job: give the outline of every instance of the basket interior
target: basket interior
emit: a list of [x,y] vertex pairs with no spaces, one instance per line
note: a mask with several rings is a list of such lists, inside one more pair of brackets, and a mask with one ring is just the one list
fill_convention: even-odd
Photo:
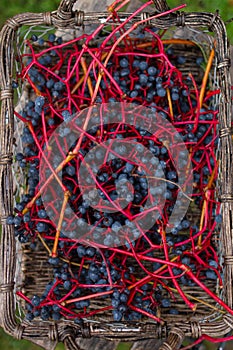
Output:
[[[182,74],[184,79],[191,75],[200,90],[205,72],[205,66],[211,50],[212,40],[208,38],[203,33],[199,33],[206,41],[196,41],[199,34],[190,29],[186,32],[194,39],[186,42],[186,38],[178,38],[176,42],[172,39],[177,38],[176,31],[173,29],[166,32],[164,39],[164,47],[170,61]],[[19,264],[20,276],[17,290],[19,290],[30,299],[36,294],[40,296],[44,293],[46,286],[53,278],[53,266],[48,264],[48,253],[41,239],[37,238],[33,240],[33,251],[31,248],[31,242],[22,245],[22,255]],[[206,319],[219,309],[215,301],[203,291],[201,287],[192,282],[187,280],[184,285],[181,283],[183,291],[191,301],[195,303],[196,307],[195,311],[187,307],[182,298],[173,287],[170,290],[173,294],[167,307],[156,307],[155,312],[156,316],[161,318],[170,324],[176,321],[194,321]],[[26,46],[24,41],[36,34],[39,38],[47,38],[54,30],[45,32],[43,28],[30,28],[30,30],[22,31],[18,38],[18,42],[19,54],[24,56],[22,61],[23,65],[28,59],[28,53],[32,47],[35,53],[39,53],[47,47],[46,44],[41,44],[38,40],[30,43],[31,47]],[[112,310],[106,308],[111,302],[110,296],[103,299],[101,298],[92,299],[89,308],[90,313],[101,307],[103,311],[91,316],[91,320],[96,321],[112,321]],[[16,112],[21,113],[28,101],[36,99],[35,90],[28,80],[23,82],[19,90],[19,99],[16,106]],[[14,166],[15,180],[15,198],[22,195],[27,187],[27,174],[15,164]],[[200,207],[194,203],[189,206],[186,217],[194,225],[199,225],[201,213]],[[202,279],[209,290],[221,297],[218,278],[214,279],[202,276]],[[210,240],[210,245],[217,256],[219,248],[216,243],[218,241],[219,229],[217,226]],[[19,136],[22,131],[22,123],[17,120],[16,125],[17,152],[21,151],[23,146]],[[218,85],[214,64],[213,65],[209,77],[208,85],[210,90]],[[164,299],[169,298],[169,294],[165,288],[159,288],[155,287],[155,294],[157,293],[159,299]],[[138,278],[143,278],[145,274],[138,266],[133,258],[131,264],[135,270]],[[69,60],[69,56],[63,60],[63,66],[58,68],[60,75],[64,71],[66,71]],[[170,260],[174,259],[177,255],[182,254],[182,249],[179,253],[170,248],[169,255]],[[158,249],[155,254],[156,258],[164,259],[164,251]],[[214,109],[217,103],[218,96],[210,100],[211,107],[207,105],[207,109],[210,107]],[[137,40],[139,46],[149,42],[147,37]],[[64,47],[64,56],[66,50],[74,50],[78,48],[73,45]],[[154,47],[147,44],[146,48],[147,52],[153,53]],[[57,65],[57,57],[52,58],[51,66]],[[148,261],[144,266],[151,271],[151,263]],[[141,320],[146,323],[149,317],[143,316]],[[87,107],[88,103],[84,103],[80,108],[81,110]],[[188,233],[184,230],[179,234],[184,236]],[[69,267],[70,271],[76,268],[71,264]],[[20,64],[17,64],[16,71],[20,70]],[[20,299],[24,309],[26,303]],[[47,241],[46,245],[52,249],[52,246]],[[192,244],[188,244],[186,249],[190,248]],[[64,38],[71,33],[65,33]],[[24,40],[21,44],[22,36]],[[103,40],[100,36],[99,40]],[[199,62],[203,62],[201,66]]]

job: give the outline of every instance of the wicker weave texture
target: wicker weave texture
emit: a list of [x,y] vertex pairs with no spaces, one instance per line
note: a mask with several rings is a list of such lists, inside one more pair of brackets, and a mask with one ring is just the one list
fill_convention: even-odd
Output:
[[[80,349],[76,340],[80,338],[98,337],[108,339],[113,339],[133,341],[143,338],[167,338],[159,350],[175,350],[179,348],[185,336],[199,337],[203,334],[218,337],[224,336],[232,330],[233,318],[229,315],[219,316],[217,321],[206,323],[193,322],[180,320],[163,326],[151,323],[142,324],[138,327],[125,323],[123,333],[120,327],[116,327],[112,324],[86,324],[83,328],[64,322],[56,324],[49,322],[17,323],[15,313],[15,297],[14,288],[17,254],[13,227],[6,224],[6,218],[13,212],[13,188],[12,157],[14,137],[14,106],[13,101],[12,78],[14,69],[15,49],[16,36],[18,28],[25,25],[40,25],[53,26],[57,28],[70,28],[92,23],[100,23],[101,19],[106,18],[106,13],[85,13],[81,11],[72,12],[74,0],[62,0],[57,11],[49,13],[27,13],[16,16],[8,20],[2,29],[0,36],[0,74],[1,96],[0,143],[0,216],[2,225],[1,248],[0,260],[1,264],[0,275],[0,323],[6,332],[19,339],[28,339],[47,349],[53,349],[58,341],[64,342],[66,348],[71,350]],[[159,28],[182,27],[189,26],[200,29],[204,28],[214,33],[216,40],[216,48],[219,80],[221,85],[221,102],[219,108],[219,125],[220,147],[219,157],[220,161],[219,168],[219,194],[222,204],[223,225],[220,238],[223,249],[223,256],[225,264],[225,272],[224,296],[227,304],[231,309],[233,305],[233,291],[232,287],[233,269],[233,245],[232,232],[233,192],[232,176],[233,168],[232,163],[231,110],[231,96],[229,66],[230,66],[228,40],[224,24],[218,14],[200,13],[176,13],[153,20],[151,24]],[[168,6],[165,0],[155,0],[155,6],[158,12],[166,11]],[[130,13],[122,13],[122,17],[128,16]],[[140,18],[135,17],[135,22]]]

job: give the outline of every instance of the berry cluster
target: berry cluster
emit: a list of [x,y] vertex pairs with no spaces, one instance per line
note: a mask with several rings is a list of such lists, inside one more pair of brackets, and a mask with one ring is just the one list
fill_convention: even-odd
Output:
[[[15,225],[15,234],[21,243],[28,243],[33,251],[40,241],[50,254],[48,261],[53,271],[54,279],[45,286],[43,295],[28,296],[19,291],[18,295],[27,301],[27,318],[30,322],[35,317],[58,321],[61,317],[71,319],[80,324],[84,318],[111,314],[114,321],[132,321],[147,317],[162,323],[165,314],[177,315],[180,311],[174,305],[178,295],[192,311],[197,307],[181,288],[185,286],[197,286],[218,303],[219,299],[205,283],[216,284],[217,278],[222,285],[218,257],[211,240],[216,228],[221,221],[220,206],[214,195],[218,168],[216,160],[218,113],[214,106],[214,99],[218,92],[208,88],[205,81],[196,81],[192,75],[185,76],[176,66],[185,65],[185,56],[175,56],[172,41],[163,40],[158,31],[146,26],[130,32],[125,23],[120,23],[101,39],[100,46],[93,45],[92,35],[84,35],[67,43],[52,33],[45,41],[35,35],[26,41],[27,50],[22,59],[22,71],[18,80],[26,81],[34,93],[17,116],[25,124],[22,136],[24,151],[15,156],[26,177],[26,191],[15,207],[16,216],[8,218],[8,224]],[[187,214],[180,218],[170,220],[176,207],[182,207],[183,203],[179,195],[180,190],[185,191],[192,178],[192,190],[185,195],[192,200]],[[143,217],[150,212],[147,205],[148,200],[152,207],[155,218],[146,231],[142,229]],[[84,180],[84,195],[77,172],[88,159],[90,165]],[[157,130],[152,132],[148,125],[158,119]],[[194,65],[204,64],[199,50]],[[83,114],[87,122],[93,121],[92,126],[84,127],[82,120]],[[168,134],[170,143],[164,142],[164,134]],[[129,116],[134,118],[134,123],[126,123]],[[123,112],[115,106],[124,106]],[[131,145],[127,150],[125,140]],[[172,127],[164,130],[164,124]],[[99,160],[101,167],[95,166]],[[184,179],[182,173],[187,168]],[[89,225],[91,230],[86,234]]]

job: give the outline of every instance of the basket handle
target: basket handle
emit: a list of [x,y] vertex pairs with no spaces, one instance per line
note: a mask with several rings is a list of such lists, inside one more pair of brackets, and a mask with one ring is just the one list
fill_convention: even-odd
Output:
[[57,11],[57,16],[63,20],[69,20],[72,16],[72,9],[77,0],[61,0],[60,4]]
[[179,350],[185,337],[185,335],[183,331],[181,329],[177,327],[173,327],[170,331],[166,340],[159,349],[160,350]]
[[64,345],[66,350],[82,350],[77,344],[74,339],[73,337],[69,336],[70,337],[66,337],[66,339],[64,341]]
[[154,4],[156,8],[159,12],[164,12],[169,10],[170,9],[168,5],[166,0],[153,0]]
[[[72,16],[72,9],[77,0],[61,0],[60,4],[57,11],[57,16],[63,20],[69,20]],[[156,8],[158,12],[164,12],[170,9],[169,8],[169,7],[166,0],[153,0],[154,2],[155,8]]]

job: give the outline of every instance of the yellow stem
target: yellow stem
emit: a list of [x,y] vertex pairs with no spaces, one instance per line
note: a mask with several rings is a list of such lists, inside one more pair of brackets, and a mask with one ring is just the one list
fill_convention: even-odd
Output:
[[74,94],[79,87],[80,87],[84,80],[85,76],[83,75],[79,80],[74,87],[71,92],[71,94]]
[[215,177],[218,167],[218,161],[213,171],[212,172],[212,173],[207,185],[204,190],[206,191],[212,187]]
[[210,54],[207,65],[204,76],[202,82],[202,84],[199,99],[199,107],[201,110],[203,103],[204,97],[206,89],[206,87],[209,75],[212,65],[215,53],[215,48],[213,48],[210,53]]
[[[225,312],[222,310],[221,310],[205,301],[193,296],[188,293],[184,292],[185,295],[189,298],[194,300],[211,308],[214,310],[223,314],[227,313]],[[175,288],[169,287],[173,292],[178,293],[178,292]]]
[[184,45],[196,46],[198,45],[194,42],[189,40],[179,39],[166,39],[161,41],[163,42],[161,43],[166,44],[177,44],[179,45],[183,44]]
[[[79,87],[80,87],[84,80],[85,76],[86,73],[84,72],[85,73],[76,84],[71,92],[71,94],[74,94]],[[106,57],[108,53],[106,52],[104,53],[103,53],[101,57],[101,61],[106,58]],[[95,62],[94,67],[97,67],[98,63],[99,62]],[[84,60],[85,62],[85,59]]]
[[51,251],[47,244],[45,242],[43,238],[40,234],[41,233],[37,232],[37,236],[38,236],[41,242],[47,251],[48,251],[49,255],[51,255]]
[[102,292],[91,295],[88,295],[73,299],[64,301],[61,305],[63,306],[76,302],[84,300],[89,300],[94,298],[94,299],[99,296],[108,295],[112,294],[113,292],[113,290],[109,290],[111,291]]
[[68,201],[70,196],[70,192],[68,191],[67,190],[64,194],[64,198],[62,206],[61,211],[57,228],[55,238],[53,247],[51,255],[53,257],[57,257],[57,250],[60,234],[62,226],[62,224],[66,207]]
[[[203,225],[204,221],[206,208],[207,200],[205,199],[203,203],[201,214],[200,222],[199,226],[199,230],[200,232],[203,228]],[[202,246],[202,236],[201,234],[198,238],[198,247],[201,248]]]
[[174,116],[172,103],[171,96],[169,88],[166,89],[168,101],[169,106],[170,114],[172,118],[173,121]]
[[[218,166],[218,163],[217,166],[214,168],[212,173],[210,177],[207,185],[204,189],[205,194],[206,196],[206,192],[212,187],[215,177]],[[199,230],[200,232],[203,228],[204,221],[206,208],[207,202],[207,198],[205,198],[202,208],[201,216],[200,221]],[[202,236],[201,234],[198,238],[198,247],[201,248],[202,244]]]
[[[93,95],[93,88],[90,76],[88,76],[87,79],[87,84],[91,98]],[[83,58],[82,56],[80,62],[85,76],[86,74],[87,76],[87,66],[86,61],[84,57]]]
[[59,259],[69,264],[80,267],[81,266],[87,269],[89,268],[89,265],[81,265],[83,264],[73,262],[63,258],[61,258]]
[[[166,40],[162,40],[162,42],[164,45],[169,44],[174,44],[183,45],[181,44],[186,45],[194,46],[198,45],[194,42],[188,40],[178,39],[164,39]],[[141,43],[136,45],[137,48],[146,48],[151,46],[151,42],[144,42],[146,43]]]

